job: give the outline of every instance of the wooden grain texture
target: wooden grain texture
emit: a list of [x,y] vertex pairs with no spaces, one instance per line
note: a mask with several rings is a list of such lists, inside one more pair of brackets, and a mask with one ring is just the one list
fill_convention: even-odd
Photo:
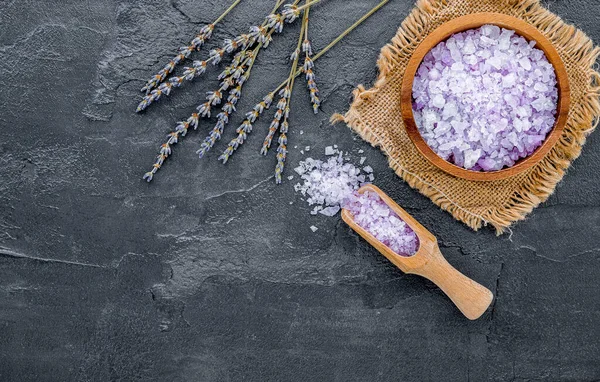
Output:
[[491,291],[462,274],[446,261],[439,249],[436,237],[432,234],[409,214],[377,187],[373,185],[365,185],[358,192],[370,191],[377,193],[388,206],[403,220],[408,224],[418,236],[420,243],[419,249],[415,255],[408,257],[398,255],[355,222],[351,213],[346,209],[342,209],[342,218],[348,225],[372,245],[397,267],[406,273],[419,275],[428,279],[435,283],[453,302],[464,315],[471,320],[477,319],[487,310],[493,299],[493,295]]
[[[488,181],[504,179],[525,171],[538,163],[554,146],[562,134],[566,123],[570,105],[570,89],[568,77],[564,64],[559,54],[549,39],[544,36],[539,30],[522,20],[508,15],[495,13],[476,13],[457,18],[442,25],[425,38],[415,51],[408,64],[403,80],[401,91],[401,107],[402,117],[408,134],[418,151],[423,155],[433,164],[445,172],[461,178],[479,181]],[[492,24],[505,28],[513,30],[530,41],[536,41],[536,47],[544,52],[550,63],[554,66],[557,78],[559,98],[555,125],[544,142],[532,155],[517,162],[514,166],[497,171],[481,172],[468,170],[455,165],[438,156],[427,144],[420,134],[414,120],[412,106],[412,87],[415,75],[425,55],[435,46],[454,34],[470,29],[476,28],[488,24]]]

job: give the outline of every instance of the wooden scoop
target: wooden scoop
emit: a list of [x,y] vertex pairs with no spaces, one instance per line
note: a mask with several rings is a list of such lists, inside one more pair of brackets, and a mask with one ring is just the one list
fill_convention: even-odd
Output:
[[372,245],[396,266],[406,273],[420,275],[434,282],[453,302],[466,317],[471,320],[477,319],[487,310],[493,299],[493,295],[491,291],[462,274],[448,263],[440,251],[435,237],[425,228],[377,187],[373,185],[365,185],[358,191],[362,193],[368,191],[377,193],[381,198],[418,236],[420,246],[415,255],[408,257],[398,255],[355,222],[351,213],[346,209],[342,209],[342,218],[348,225]]

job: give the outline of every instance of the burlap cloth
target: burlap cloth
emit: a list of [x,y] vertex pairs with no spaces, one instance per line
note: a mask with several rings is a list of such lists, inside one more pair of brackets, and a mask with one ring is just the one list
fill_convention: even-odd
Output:
[[[367,90],[361,85],[354,92],[354,101],[345,116],[337,114],[332,117],[332,122],[344,121],[365,140],[378,147],[387,155],[391,168],[411,186],[430,198],[433,202],[475,230],[486,224],[492,224],[499,234],[514,222],[522,219],[538,205],[549,197],[573,160],[578,157],[588,134],[592,131],[600,114],[600,75],[592,68],[600,51],[585,34],[546,9],[536,0],[421,0],[401,25],[396,35],[389,44],[382,49],[378,62],[379,76],[373,88]],[[491,181],[471,181],[455,177],[437,168],[419,153],[407,135],[400,112],[400,90],[406,66],[414,50],[428,34],[445,22],[464,15],[479,12],[499,12],[522,19],[534,26],[553,43],[565,64],[571,88],[571,105],[566,127],[560,139],[539,164],[522,173],[503,180]]]

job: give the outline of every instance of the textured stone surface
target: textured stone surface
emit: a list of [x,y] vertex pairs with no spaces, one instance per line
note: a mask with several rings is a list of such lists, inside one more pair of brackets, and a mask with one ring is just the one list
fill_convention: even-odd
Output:
[[[378,49],[389,40],[412,6],[412,0],[394,0],[317,64],[325,112],[313,117],[305,90],[298,89],[293,102],[290,145],[311,146],[313,154],[334,143],[354,153],[363,148],[380,186],[438,236],[447,259],[459,269],[491,289],[497,298],[492,309],[476,322],[465,320],[433,283],[399,272],[336,218],[309,215],[309,208],[295,197],[291,181],[277,187],[271,178],[275,156],[261,157],[257,152],[267,127],[264,121],[226,167],[217,162],[218,150],[200,162],[194,154],[202,133],[190,134],[150,186],[141,181],[166,133],[195,107],[203,92],[215,86],[214,74],[187,86],[141,115],[134,114],[143,81],[199,28],[218,14],[228,0],[133,0],[62,1],[0,0],[0,150],[0,381],[136,380],[163,381],[489,380],[600,380],[600,250],[599,135],[595,134],[551,199],[514,228],[512,236],[496,237],[492,231],[472,232],[404,184],[389,170],[381,153],[357,139],[343,126],[330,127],[327,121],[332,112],[346,110],[353,86],[375,81]],[[298,24],[288,30],[260,57],[239,108],[245,110],[287,75],[287,55],[294,44]],[[317,50],[377,2],[327,0],[312,15]],[[600,41],[600,2],[592,0],[554,0],[550,8]],[[262,18],[272,3],[246,0],[224,21],[228,32],[219,31],[212,44]],[[291,150],[287,174],[303,155]],[[230,138],[234,124],[224,134]]]

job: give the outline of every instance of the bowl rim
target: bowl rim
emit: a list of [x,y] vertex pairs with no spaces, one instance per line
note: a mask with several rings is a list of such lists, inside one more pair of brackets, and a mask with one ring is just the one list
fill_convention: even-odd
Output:
[[[436,167],[454,176],[469,180],[482,181],[489,181],[505,179],[525,171],[538,164],[555,145],[563,133],[566,123],[570,106],[570,88],[567,72],[564,63],[552,42],[535,27],[516,17],[498,13],[485,12],[472,14],[456,18],[441,25],[426,37],[418,46],[408,62],[402,84],[401,91],[401,115],[409,137],[412,142],[423,156]],[[421,63],[426,54],[434,47],[454,34],[487,25],[491,24],[514,31],[529,41],[536,41],[535,47],[543,51],[556,72],[558,92],[557,116],[554,126],[541,146],[536,149],[531,155],[518,161],[514,166],[500,170],[487,172],[468,170],[453,164],[443,159],[433,151],[422,137],[417,127],[413,116],[412,103],[412,90],[414,78]]]

